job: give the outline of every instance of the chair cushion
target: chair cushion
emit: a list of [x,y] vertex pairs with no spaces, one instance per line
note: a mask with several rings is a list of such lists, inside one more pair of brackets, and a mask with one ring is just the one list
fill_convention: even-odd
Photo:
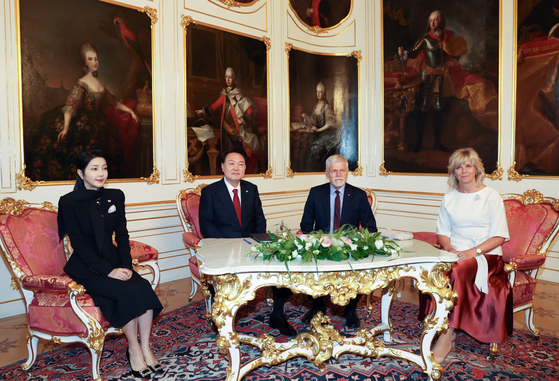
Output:
[[199,237],[204,237],[201,233],[199,221],[199,210],[200,196],[195,193],[187,193],[185,197],[181,201],[181,206],[186,219],[191,227],[193,233]]
[[189,232],[185,232],[182,236],[184,243],[190,247],[194,248],[200,241],[201,239],[193,233]]
[[433,246],[437,243],[437,240],[436,233],[432,232],[413,232],[413,238],[421,241],[426,242]]
[[535,279],[522,271],[517,271],[515,281],[513,288],[513,308],[531,302],[533,299],[536,287],[536,279]]
[[191,256],[189,259],[189,266],[192,276],[198,278],[196,279],[200,279],[200,274],[196,257],[195,256]]
[[65,275],[63,268],[67,261],[63,247],[63,242],[58,239],[57,213],[41,209],[29,208],[22,212],[20,216],[8,215],[2,215],[0,219],[0,231],[9,252],[14,260],[28,276],[37,274],[44,275]]
[[139,263],[151,260],[158,260],[158,251],[154,248],[144,243],[136,241],[130,240],[131,255],[132,259],[137,259]]
[[[67,292],[50,292],[39,292],[30,304],[28,311],[28,320],[30,329],[31,329],[58,335],[87,335],[87,331],[84,325],[75,314],[72,309]],[[85,294],[78,297],[78,302],[83,309],[99,322],[104,329],[112,327],[103,316],[99,308],[95,306],[92,299],[89,295]]]
[[506,262],[510,262],[512,258],[520,255],[535,254],[542,241],[540,230],[547,216],[548,212],[546,208],[540,204],[535,204],[523,205],[519,200],[505,200],[505,206],[509,230],[510,240],[506,242],[502,245],[503,257]]

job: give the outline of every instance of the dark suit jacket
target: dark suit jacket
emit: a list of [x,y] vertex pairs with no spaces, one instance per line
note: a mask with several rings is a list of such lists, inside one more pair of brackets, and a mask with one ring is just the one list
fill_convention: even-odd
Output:
[[[371,232],[377,232],[376,222],[374,217],[365,191],[346,183],[343,198],[340,220],[341,225],[348,224],[354,227],[359,227],[359,224]],[[311,188],[308,198],[305,205],[304,212],[300,226],[304,233],[321,230],[324,232],[330,232],[330,183]]]
[[[99,202],[105,226],[105,239],[110,241],[109,247],[112,264],[99,252],[95,237],[92,223],[87,206],[87,201],[79,201],[73,200],[66,195],[61,197],[59,201],[59,220],[64,218],[64,225],[74,251],[64,268],[69,275],[87,279],[97,275],[107,275],[116,267],[132,269],[132,260],[130,253],[129,237],[126,225],[124,194],[120,189],[105,189]],[[113,245],[112,238],[113,231],[118,248]],[[110,207],[114,212],[109,213]]]
[[202,189],[199,210],[199,217],[201,232],[204,237],[209,238],[233,238],[248,237],[253,233],[266,233],[266,222],[257,186],[247,181],[241,180],[240,185],[241,209],[243,225],[241,229],[241,227],[236,214],[231,197],[228,192],[224,178],[219,181],[209,185]]

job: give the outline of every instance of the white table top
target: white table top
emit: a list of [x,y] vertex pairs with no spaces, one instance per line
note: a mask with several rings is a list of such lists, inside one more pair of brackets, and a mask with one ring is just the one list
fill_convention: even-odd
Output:
[[[256,241],[251,238],[226,239],[206,238],[199,243],[201,247],[197,253],[197,257],[201,263],[199,270],[203,273],[209,275],[237,274],[244,273],[266,272],[271,273],[287,271],[284,263],[277,260],[264,261],[260,255],[256,260],[253,252],[249,255],[252,245],[258,245]],[[318,261],[318,272],[344,271],[370,269],[410,264],[441,262],[454,262],[458,260],[457,255],[435,248],[427,243],[417,240],[397,241],[403,250],[399,255],[394,255],[390,257],[377,255],[372,261],[371,257],[357,261],[351,260],[338,262],[326,260]],[[304,263],[299,258],[288,263],[290,272],[317,272],[317,266],[314,262]]]

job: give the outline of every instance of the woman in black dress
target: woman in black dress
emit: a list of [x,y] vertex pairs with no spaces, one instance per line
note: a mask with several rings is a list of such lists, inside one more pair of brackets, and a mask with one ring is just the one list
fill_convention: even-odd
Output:
[[[59,201],[58,226],[60,239],[68,234],[74,251],[64,269],[72,279],[83,286],[112,326],[123,329],[128,342],[127,354],[133,373],[136,377],[149,378],[155,372],[163,372],[163,368],[150,350],[150,339],[152,320],[162,311],[162,305],[149,283],[132,269],[132,259],[130,253],[129,237],[126,225],[124,195],[120,190],[102,188],[108,176],[106,156],[99,150],[82,151],[76,158],[76,164],[78,177],[73,191],[61,197]],[[113,245],[112,237],[114,232],[117,246]],[[141,338],[138,343],[138,332]]]

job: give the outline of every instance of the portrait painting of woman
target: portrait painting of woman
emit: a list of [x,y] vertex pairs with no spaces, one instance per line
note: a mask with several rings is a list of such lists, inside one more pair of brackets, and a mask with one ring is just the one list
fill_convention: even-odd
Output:
[[64,0],[42,1],[29,0],[20,3],[21,67],[23,150],[23,163],[26,177],[33,181],[67,181],[76,178],[76,169],[74,163],[76,155],[84,150],[102,149],[109,159],[113,178],[136,178],[149,176],[153,169],[153,124],[151,90],[152,79],[151,60],[151,21],[149,16],[138,11],[102,2],[86,0],[80,3]]

